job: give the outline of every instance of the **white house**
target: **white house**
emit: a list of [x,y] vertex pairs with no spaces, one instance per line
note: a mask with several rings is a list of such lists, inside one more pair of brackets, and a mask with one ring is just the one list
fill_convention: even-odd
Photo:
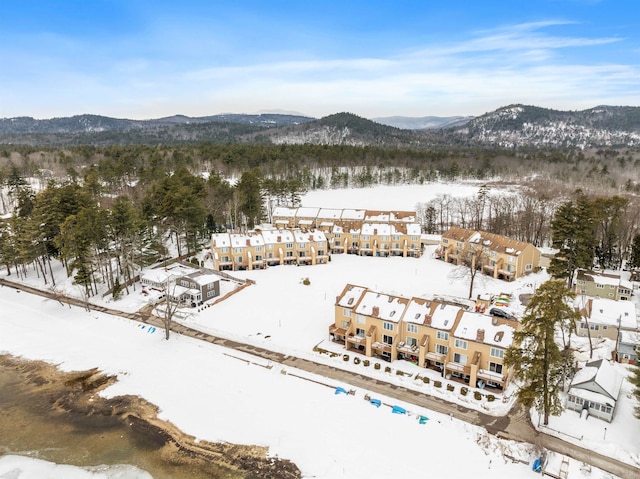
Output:
[[603,359],[586,363],[585,367],[579,370],[574,377],[569,388],[566,408],[580,412],[587,410],[589,415],[611,422],[615,413],[615,409],[622,385],[623,377],[616,371],[615,366]]

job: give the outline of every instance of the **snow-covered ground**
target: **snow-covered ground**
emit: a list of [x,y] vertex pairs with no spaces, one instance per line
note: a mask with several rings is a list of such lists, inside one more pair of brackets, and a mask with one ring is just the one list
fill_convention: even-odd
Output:
[[[167,343],[160,329],[152,333],[127,320],[67,306],[0,287],[0,352],[51,362],[68,371],[97,367],[119,379],[103,393],[107,396],[126,394],[140,395],[159,407],[161,416],[197,438],[269,446],[271,454],[293,460],[307,478],[377,478],[398,476],[423,477],[427,470],[430,477],[531,477],[530,465],[510,462],[503,454],[530,461],[536,456],[535,446],[495,439],[482,429],[421,408],[376,395],[381,401],[406,408],[410,415],[394,415],[388,407],[375,408],[363,399],[367,391],[357,388],[355,395],[335,394],[335,387],[354,388],[198,341],[173,334]],[[371,375],[375,370],[312,351],[314,346],[341,351],[328,341],[328,326],[333,320],[335,298],[347,282],[406,297],[444,295],[467,297],[469,283],[462,270],[432,258],[430,247],[422,258],[376,258],[334,255],[330,264],[304,267],[280,266],[258,271],[232,273],[257,283],[218,304],[187,315],[181,321],[205,331]],[[637,438],[640,421],[631,418],[633,404],[627,385],[612,424],[592,418],[584,420],[571,410],[552,420],[544,433],[553,433],[582,446],[636,465],[640,462],[640,447]],[[377,371],[379,377],[472,407],[481,407],[486,412],[501,414],[511,402],[467,403],[459,394],[439,390],[409,378]],[[483,276],[476,277],[474,293],[529,293],[548,277],[542,272],[509,284]],[[109,307],[133,311],[146,301],[139,288],[119,302],[104,301]],[[602,472],[582,470],[580,463],[571,460],[569,478],[606,477]],[[317,191],[309,206],[337,207],[334,191],[326,191],[326,202]],[[344,190],[342,205],[359,207],[364,190]],[[393,195],[406,194],[405,204],[395,203],[391,207],[410,210],[419,200],[401,187]],[[401,360],[390,366],[414,374],[418,368]],[[57,289],[79,295],[79,289],[60,279]],[[328,387],[287,374],[283,371],[327,383]],[[27,281],[42,285],[32,271]],[[428,416],[427,424],[419,424],[418,416]],[[8,469],[3,469],[6,459],[0,462],[0,478]],[[234,286],[223,282],[223,293]],[[361,206],[382,209],[380,204]],[[302,278],[309,278],[310,285],[303,284]],[[512,400],[512,389],[505,393]],[[453,195],[456,188],[446,187]],[[515,300],[514,309],[522,309]]]

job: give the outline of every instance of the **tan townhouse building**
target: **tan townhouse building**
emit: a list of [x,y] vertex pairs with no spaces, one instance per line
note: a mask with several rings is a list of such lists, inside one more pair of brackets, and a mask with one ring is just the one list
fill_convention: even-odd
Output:
[[504,356],[506,349],[513,343],[513,334],[520,325],[517,321],[471,312],[464,312],[452,334],[448,361],[445,366],[445,376],[452,376],[462,379],[473,387],[482,387],[486,386],[503,389],[507,386],[509,375],[504,364]]
[[290,264],[296,264],[295,246],[295,239],[292,230],[282,229],[264,230],[261,233],[263,237],[265,249],[265,259],[267,266],[272,266]]
[[596,298],[600,298],[618,300],[630,300],[633,293],[633,284],[629,281],[622,279],[620,275],[611,273],[598,273],[588,270],[579,269],[576,273],[576,277],[574,283],[574,292],[579,295],[584,295]]
[[458,265],[463,264],[475,268],[492,277],[510,281],[538,270],[540,266],[540,252],[536,247],[529,243],[511,239],[501,235],[455,227],[453,227],[443,234],[437,254],[444,261]]
[[422,367],[436,370],[446,377],[465,382],[474,387],[503,389],[508,385],[509,373],[504,365],[504,353],[513,341],[513,334],[519,327],[519,323],[514,320],[465,311],[460,306],[422,298],[406,298],[375,292],[361,286],[347,285],[336,299],[334,321],[328,328],[332,340],[345,345],[346,350],[357,352],[369,357],[377,357],[391,361],[398,359],[407,360]]
[[280,229],[276,230],[267,230],[243,234],[229,233],[220,233],[212,235],[211,252],[215,270],[246,270],[260,269],[270,266],[285,264],[309,264],[313,265],[327,263],[329,259],[328,242],[323,232],[315,230],[308,231]]
[[317,218],[320,208],[314,207],[299,207],[296,212],[295,217],[294,227],[302,229],[313,229],[317,228]]
[[295,228],[295,219],[297,208],[279,206],[274,208],[272,216],[272,221],[275,226],[282,229],[291,228]]
[[294,254],[296,258],[297,264],[309,264],[313,265],[320,264],[324,264],[328,262],[328,243],[324,233],[316,230],[311,231],[293,230],[294,241]]

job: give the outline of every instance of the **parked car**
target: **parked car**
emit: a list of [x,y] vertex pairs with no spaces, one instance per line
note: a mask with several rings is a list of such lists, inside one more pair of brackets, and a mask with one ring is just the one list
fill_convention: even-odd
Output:
[[490,315],[499,317],[507,319],[514,319],[514,316],[510,314],[506,311],[503,309],[495,307],[491,307],[493,308],[490,308],[489,313]]

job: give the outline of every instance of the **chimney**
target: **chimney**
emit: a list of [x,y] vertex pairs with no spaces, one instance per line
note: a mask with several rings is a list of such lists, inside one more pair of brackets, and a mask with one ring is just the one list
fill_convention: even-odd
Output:
[[425,314],[424,325],[429,326],[431,326],[432,320],[432,319],[431,315],[429,315]]
[[277,241],[278,243],[282,242],[281,237],[282,236],[277,236]]
[[246,241],[246,246],[250,246],[250,239],[247,238]]
[[379,315],[379,307],[377,306],[373,306],[372,311],[372,316],[374,317],[378,317]]
[[479,342],[484,342],[485,333],[484,329],[478,329],[477,332],[476,341]]
[[378,232],[377,228],[374,228],[374,235],[377,235],[378,233]]

